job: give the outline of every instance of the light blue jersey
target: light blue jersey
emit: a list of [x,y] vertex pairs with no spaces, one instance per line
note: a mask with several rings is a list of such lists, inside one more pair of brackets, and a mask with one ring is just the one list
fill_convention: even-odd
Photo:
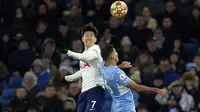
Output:
[[104,66],[104,63],[102,63],[100,67],[100,71],[103,76],[106,88],[109,92],[111,95],[113,100],[112,105],[111,112],[136,112],[135,109],[135,103],[134,105],[133,95],[130,89],[126,87],[129,84],[131,80],[123,71],[116,66]]

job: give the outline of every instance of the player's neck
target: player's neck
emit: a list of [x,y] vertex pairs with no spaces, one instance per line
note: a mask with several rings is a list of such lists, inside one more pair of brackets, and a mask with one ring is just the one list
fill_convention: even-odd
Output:
[[85,50],[86,50],[93,46],[94,45],[86,46],[85,44],[84,48],[85,46]]
[[105,62],[105,66],[116,66],[116,64],[112,59],[111,61],[107,61]]

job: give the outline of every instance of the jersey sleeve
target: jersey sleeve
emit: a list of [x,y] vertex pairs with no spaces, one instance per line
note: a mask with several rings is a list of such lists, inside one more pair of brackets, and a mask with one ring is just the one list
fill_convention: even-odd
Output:
[[126,86],[130,83],[131,79],[125,74],[120,71],[121,70],[116,70],[115,74],[114,79],[116,82],[117,83],[121,85]]
[[88,52],[84,53],[76,53],[74,52],[69,50],[67,54],[69,56],[71,56],[77,59],[85,62],[89,62],[90,61],[98,58],[98,54],[96,50],[94,49],[89,50]]
[[71,75],[67,76],[65,76],[65,80],[69,82],[74,81],[82,77],[82,74],[80,70],[75,73]]

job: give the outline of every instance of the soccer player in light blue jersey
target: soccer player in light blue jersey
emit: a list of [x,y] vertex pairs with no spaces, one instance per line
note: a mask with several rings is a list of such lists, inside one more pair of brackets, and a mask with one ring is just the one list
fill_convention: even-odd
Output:
[[138,85],[127,76],[126,75],[121,69],[116,66],[119,60],[118,58],[118,54],[115,50],[113,46],[114,45],[108,45],[104,47],[103,47],[101,51],[101,55],[103,59],[103,61],[100,67],[100,71],[103,76],[105,84],[106,89],[108,90],[111,95],[113,100],[112,105],[111,112],[136,112],[134,104],[133,96],[130,89],[133,89],[139,92],[151,92],[159,94],[162,96],[165,96],[167,91],[156,88],[147,87],[142,85]]

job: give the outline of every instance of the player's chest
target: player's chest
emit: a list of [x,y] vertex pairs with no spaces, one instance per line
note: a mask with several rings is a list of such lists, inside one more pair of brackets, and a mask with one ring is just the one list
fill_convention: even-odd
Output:
[[86,62],[80,61],[80,69],[90,68],[91,66],[92,65]]

